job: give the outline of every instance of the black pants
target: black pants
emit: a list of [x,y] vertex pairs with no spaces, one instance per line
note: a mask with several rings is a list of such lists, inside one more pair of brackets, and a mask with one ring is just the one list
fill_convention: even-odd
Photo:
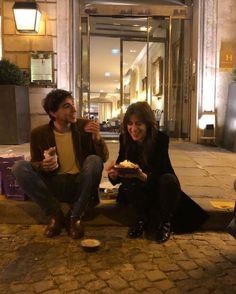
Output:
[[180,185],[178,180],[176,176],[172,174],[164,174],[156,179],[156,180],[149,184],[145,184],[140,181],[136,180],[130,180],[124,181],[120,188],[118,198],[118,202],[128,203],[132,205],[137,215],[137,219],[142,219],[154,225],[157,225],[161,222],[166,221],[170,221],[174,211],[176,209],[181,193]]

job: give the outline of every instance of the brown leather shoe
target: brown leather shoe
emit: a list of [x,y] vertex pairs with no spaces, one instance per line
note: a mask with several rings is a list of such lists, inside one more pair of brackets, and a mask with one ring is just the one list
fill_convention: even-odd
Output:
[[46,228],[44,232],[44,234],[47,238],[51,238],[60,234],[62,229],[64,225],[64,216],[62,212],[59,212],[51,216],[50,221]]
[[73,217],[73,215],[70,219],[70,223],[69,234],[71,237],[71,238],[75,239],[79,239],[83,237],[84,235],[84,228],[79,217]]

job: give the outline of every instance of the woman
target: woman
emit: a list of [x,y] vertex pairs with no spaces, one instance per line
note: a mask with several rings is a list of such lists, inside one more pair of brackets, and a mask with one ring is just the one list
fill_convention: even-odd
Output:
[[120,148],[118,157],[116,161],[117,164],[125,160],[130,161],[138,166],[135,173],[131,174],[120,173],[113,165],[108,171],[109,180],[114,184],[121,183],[118,196],[118,202],[128,203],[132,205],[137,215],[137,221],[128,229],[128,237],[133,238],[140,237],[147,228],[154,227],[155,238],[158,243],[165,243],[169,238],[172,230],[176,232],[190,232],[198,228],[207,219],[207,213],[203,210],[185,194],[181,190],[180,185],[171,164],[168,153],[169,137],[158,130],[157,124],[153,113],[147,102],[137,102],[129,106],[125,114],[123,121],[123,131],[120,137]]

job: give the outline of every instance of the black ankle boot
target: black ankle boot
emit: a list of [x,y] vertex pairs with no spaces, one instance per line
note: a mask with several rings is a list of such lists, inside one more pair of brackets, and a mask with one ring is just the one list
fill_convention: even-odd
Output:
[[171,224],[168,220],[168,222],[164,222],[160,223],[160,224],[157,230],[156,231],[155,236],[155,240],[160,244],[165,242],[170,238],[171,232]]
[[140,237],[143,233],[145,229],[146,225],[146,223],[142,220],[140,220],[138,221],[128,229],[128,237],[131,238],[136,238]]

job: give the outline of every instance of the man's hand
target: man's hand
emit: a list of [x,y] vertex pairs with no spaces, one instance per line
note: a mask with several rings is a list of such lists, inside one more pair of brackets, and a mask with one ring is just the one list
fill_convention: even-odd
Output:
[[58,168],[58,158],[56,154],[56,147],[50,147],[49,149],[44,151],[44,157],[45,157],[42,162],[42,166],[43,170],[47,171],[49,172],[54,170]]
[[84,130],[86,131],[84,132],[92,133],[92,139],[95,141],[99,141],[101,137],[100,132],[100,127],[99,123],[98,123],[94,121],[89,121],[85,126]]

